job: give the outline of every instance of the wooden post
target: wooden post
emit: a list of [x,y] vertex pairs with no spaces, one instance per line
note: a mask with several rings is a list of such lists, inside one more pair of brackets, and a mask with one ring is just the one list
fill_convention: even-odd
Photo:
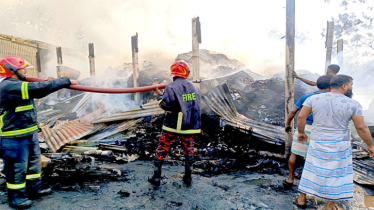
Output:
[[94,49],[94,45],[93,43],[89,43],[89,60],[90,70],[91,82],[91,86],[95,86],[95,81],[93,80],[95,80],[94,76],[95,78],[95,62]]
[[[200,79],[199,59],[199,43],[202,43],[201,38],[201,25],[199,19],[199,17],[195,17],[197,18],[192,18],[192,60],[193,64],[192,69],[192,76],[194,80],[199,79]],[[197,85],[200,89],[200,83],[195,83],[195,85]]]
[[40,50],[39,45],[37,42],[37,46],[36,59],[36,67],[38,74],[38,78],[42,78],[41,65],[41,61]]
[[[294,68],[295,46],[295,0],[286,0],[286,61],[285,84],[285,120],[287,119],[288,115],[292,109],[294,105],[294,81],[293,74]],[[291,148],[293,136],[293,132],[284,134],[286,138],[285,147],[285,156],[288,157]],[[295,123],[292,121],[291,126],[293,128]]]
[[332,49],[333,43],[334,27],[334,23],[333,21],[331,22],[327,22],[327,28],[326,41],[325,45],[326,49],[326,58],[325,69],[325,73],[327,73],[327,68],[331,63]]
[[340,70],[344,69],[343,68],[344,61],[343,52],[343,39],[339,39],[337,42],[337,51],[338,65],[340,66]]
[[[36,65],[37,75],[38,78],[42,78],[41,65],[41,59],[40,52],[39,43],[37,43],[36,61]],[[43,103],[43,102],[45,98],[43,97],[44,98],[36,99],[35,102],[38,106]]]
[[[62,51],[61,47],[56,47],[57,62],[58,66],[56,66],[56,68],[57,70],[59,65],[60,67],[63,63],[62,56]],[[61,90],[59,90],[58,89],[57,94],[58,99],[60,99],[61,95]]]
[[[133,86],[135,87],[139,87],[138,81],[139,75],[138,55],[138,33],[135,33],[137,34],[131,37],[132,49],[132,55],[133,73]],[[140,103],[140,93],[135,93],[134,98],[134,99],[136,103]]]
[[[88,45],[89,49],[89,54],[88,59],[89,57],[90,72],[91,86],[95,86],[95,62],[94,49],[94,45],[93,43],[89,43]],[[95,101],[95,94],[92,94],[91,99],[92,112],[96,110]]]
[[57,47],[56,49],[57,59],[57,63],[58,65],[62,65],[63,63],[62,56],[62,52],[61,47]]

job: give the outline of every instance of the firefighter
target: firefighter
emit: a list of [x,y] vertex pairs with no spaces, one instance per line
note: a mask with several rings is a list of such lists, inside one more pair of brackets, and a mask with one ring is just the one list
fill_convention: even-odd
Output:
[[187,79],[190,73],[189,65],[185,61],[181,60],[175,62],[171,67],[171,75],[173,75],[173,82],[167,85],[163,95],[159,89],[155,90],[160,107],[166,111],[166,116],[163,124],[161,136],[159,140],[159,145],[156,152],[156,158],[154,162],[154,176],[148,181],[156,186],[160,186],[161,176],[161,170],[163,162],[166,156],[170,151],[171,147],[176,141],[179,138],[184,149],[185,161],[185,174],[183,178],[184,183],[188,186],[190,186],[192,182],[191,173],[192,175],[192,167],[194,160],[193,156],[194,150],[194,146],[193,135],[201,132],[201,127],[200,104],[201,98],[200,89]]
[[0,59],[0,148],[4,163],[4,171],[6,178],[9,202],[12,207],[19,208],[28,208],[33,203],[28,199],[37,198],[51,193],[51,188],[45,189],[41,189],[41,153],[37,134],[39,131],[37,121],[36,109],[33,98],[41,98],[60,89],[69,87],[72,84],[77,84],[77,82],[66,77],[56,79],[50,78],[45,82],[25,82],[27,69],[32,67],[30,63],[22,58],[14,56],[8,56]]

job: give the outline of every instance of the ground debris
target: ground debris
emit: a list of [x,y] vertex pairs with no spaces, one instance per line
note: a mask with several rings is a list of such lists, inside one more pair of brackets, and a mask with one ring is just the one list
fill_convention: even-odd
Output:
[[44,176],[54,177],[57,175],[61,178],[88,178],[89,176],[98,177],[111,177],[115,178],[121,176],[121,171],[115,168],[110,166],[104,165],[95,162],[95,158],[91,156],[83,155],[71,154],[54,153],[50,154],[43,154],[47,157],[51,159],[47,166],[44,170]]
[[178,207],[183,205],[183,202],[180,202],[170,201],[170,204],[174,206],[177,206]]
[[122,197],[129,197],[131,193],[127,190],[125,189],[123,189],[119,191],[118,194]]

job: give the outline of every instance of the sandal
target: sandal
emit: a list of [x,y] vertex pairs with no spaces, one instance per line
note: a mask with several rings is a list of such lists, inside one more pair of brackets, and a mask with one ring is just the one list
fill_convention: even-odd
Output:
[[298,201],[299,196],[298,195],[295,199],[295,203],[297,207],[304,209],[308,206],[306,204],[302,205],[299,204]]
[[284,188],[289,189],[293,187],[293,183],[291,183],[287,182],[287,179],[285,179],[284,178],[283,183]]

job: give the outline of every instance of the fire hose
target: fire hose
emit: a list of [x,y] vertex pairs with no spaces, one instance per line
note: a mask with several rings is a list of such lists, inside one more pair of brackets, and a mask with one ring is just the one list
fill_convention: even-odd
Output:
[[[126,93],[145,92],[149,91],[156,90],[156,88],[160,89],[164,89],[165,88],[167,84],[163,84],[161,85],[156,85],[139,87],[129,88],[105,88],[95,87],[80,85],[70,85],[69,89],[77,90],[82,91],[98,93],[110,93],[115,94]],[[28,77],[27,76],[26,81],[31,82],[39,82],[48,81],[45,79],[29,77]]]

